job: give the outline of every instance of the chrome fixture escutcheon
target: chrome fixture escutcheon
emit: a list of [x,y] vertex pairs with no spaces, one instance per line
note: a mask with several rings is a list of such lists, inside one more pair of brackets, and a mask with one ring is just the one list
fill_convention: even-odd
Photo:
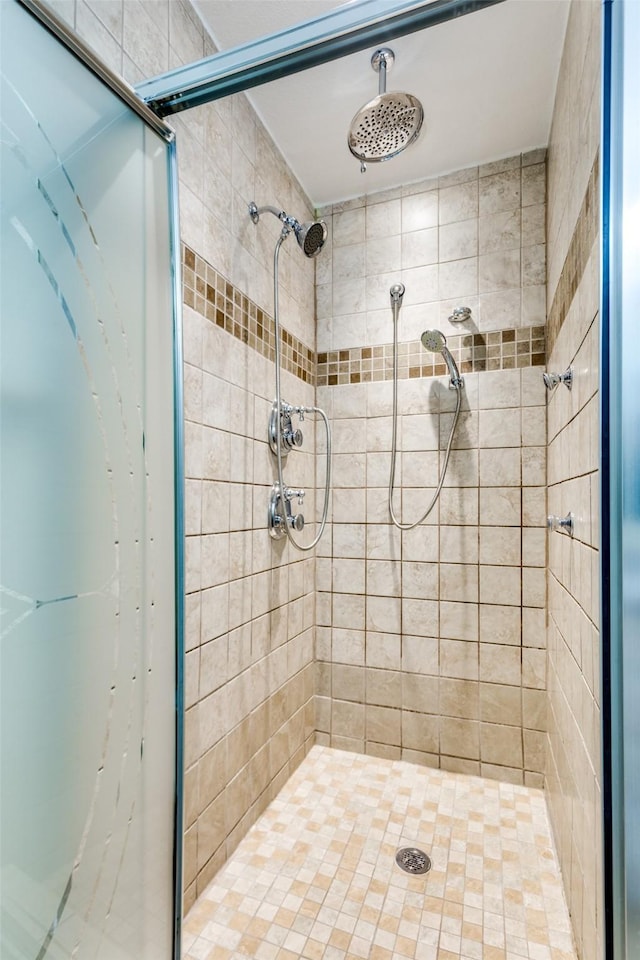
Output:
[[543,372],[543,379],[545,386],[549,391],[553,391],[561,382],[570,390],[572,389],[573,377],[573,367],[571,366],[561,374],[550,372]]
[[[299,448],[303,445],[303,435],[301,429],[293,429],[292,413],[297,412],[301,420],[304,418],[304,408],[295,408],[283,402],[280,408],[280,421],[281,453],[285,458],[292,449]],[[277,402],[274,401],[268,424],[268,435],[269,445],[272,453],[277,454],[277,440],[278,430],[277,419],[278,413]]]
[[304,490],[285,487],[282,494],[278,482],[273,484],[270,496],[268,508],[268,527],[270,535],[273,539],[279,540],[286,536],[286,525],[299,532],[303,530],[305,522],[303,513],[293,514],[291,504],[292,499],[297,499],[298,503],[302,505],[305,494]]
[[575,529],[575,519],[574,515],[571,511],[564,519],[554,515],[549,515],[547,518],[547,526],[549,530],[566,533],[571,537],[573,537]]

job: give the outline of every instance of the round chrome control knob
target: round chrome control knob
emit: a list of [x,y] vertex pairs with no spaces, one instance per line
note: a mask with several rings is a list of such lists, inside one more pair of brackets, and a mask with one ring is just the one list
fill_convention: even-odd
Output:
[[287,444],[291,447],[301,447],[303,443],[303,435],[301,429],[297,429],[294,431],[292,431],[286,435],[286,440]]

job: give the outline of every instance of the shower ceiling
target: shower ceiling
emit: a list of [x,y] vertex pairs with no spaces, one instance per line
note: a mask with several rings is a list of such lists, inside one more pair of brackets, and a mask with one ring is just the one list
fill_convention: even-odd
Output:
[[[319,205],[423,179],[547,144],[568,10],[568,0],[507,0],[494,6],[389,43],[397,56],[386,87],[411,93],[421,100],[425,109],[424,127],[417,142],[401,155],[385,163],[369,166],[365,175],[347,147],[347,135],[354,113],[377,93],[378,77],[370,67],[370,49],[248,91],[250,100],[312,201]],[[196,5],[218,48],[226,49],[324,13],[340,5],[330,0],[196,0]]]

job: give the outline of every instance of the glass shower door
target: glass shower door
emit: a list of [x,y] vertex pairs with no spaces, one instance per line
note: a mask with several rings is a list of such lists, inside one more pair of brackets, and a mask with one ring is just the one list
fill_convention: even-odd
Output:
[[640,396],[637,385],[640,368],[639,326],[640,308],[640,66],[637,53],[640,42],[640,4],[626,0],[604,0],[603,225],[602,425],[603,713],[604,746],[605,866],[606,960],[636,960],[640,955]]
[[1,210],[0,379],[0,684],[0,956],[5,960],[38,960],[76,957],[80,960],[169,960],[174,948],[174,830],[176,783],[176,679],[174,415],[174,326],[169,191],[171,147],[15,0],[0,2]]

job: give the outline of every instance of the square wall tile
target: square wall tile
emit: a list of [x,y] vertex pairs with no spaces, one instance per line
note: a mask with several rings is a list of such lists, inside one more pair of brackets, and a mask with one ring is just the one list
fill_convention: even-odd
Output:
[[480,643],[480,663],[479,676],[481,681],[520,686],[521,681],[521,650],[515,646]]
[[479,646],[478,642],[441,639],[440,644],[440,676],[457,679],[477,680],[479,675]]
[[481,757],[484,762],[519,768],[523,767],[523,756],[522,735],[519,727],[512,727],[500,724],[482,723],[480,727],[480,743]]
[[480,756],[480,725],[477,721],[465,719],[458,719],[450,717],[443,717],[440,726],[440,752],[451,757],[459,757],[478,760]]
[[367,704],[366,711],[366,740],[401,746],[401,723],[403,715],[401,710],[375,706]]

